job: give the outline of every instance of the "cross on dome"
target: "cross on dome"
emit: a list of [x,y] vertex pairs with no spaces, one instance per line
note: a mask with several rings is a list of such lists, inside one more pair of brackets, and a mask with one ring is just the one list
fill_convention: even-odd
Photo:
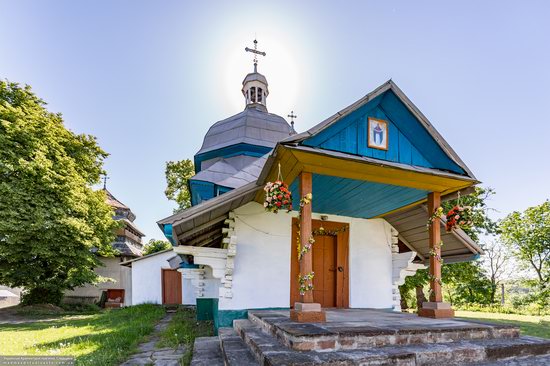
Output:
[[245,98],[246,108],[254,108],[267,113],[266,100],[269,93],[267,80],[264,75],[261,74],[257,71],[258,55],[266,56],[266,53],[257,49],[258,40],[254,39],[254,48],[252,49],[248,47],[244,48],[246,52],[250,52],[254,54],[254,71],[248,74],[243,81],[242,93]]

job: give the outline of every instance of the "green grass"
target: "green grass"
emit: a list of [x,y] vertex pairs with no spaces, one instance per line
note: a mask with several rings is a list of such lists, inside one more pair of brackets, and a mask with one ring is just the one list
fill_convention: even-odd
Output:
[[522,335],[527,335],[545,338],[550,338],[550,316],[523,315],[481,312],[465,311],[456,311],[456,317],[464,318],[466,320],[470,319],[500,324],[512,324],[520,327]]
[[141,305],[127,308],[108,310],[93,314],[80,315],[76,316],[58,315],[54,319],[36,322],[12,325],[0,324],[0,355],[18,355],[75,356],[77,365],[116,365],[123,361],[136,350],[137,345],[145,336],[153,331],[154,326],[165,314],[164,307],[153,305]]
[[189,365],[192,356],[194,340],[197,337],[213,336],[213,323],[210,321],[196,321],[196,313],[194,309],[186,308],[179,308],[175,314],[167,328],[162,332],[160,341],[157,344],[158,347],[176,347],[183,344],[187,346],[187,350],[182,360],[183,365]]

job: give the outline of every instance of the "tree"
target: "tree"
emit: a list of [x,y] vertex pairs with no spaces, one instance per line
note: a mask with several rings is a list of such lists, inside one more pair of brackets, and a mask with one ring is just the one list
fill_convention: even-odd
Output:
[[482,246],[485,254],[482,260],[483,265],[487,272],[491,285],[490,302],[495,303],[495,296],[498,286],[501,282],[506,270],[510,267],[508,265],[509,263],[510,255],[500,242],[495,241],[491,241]]
[[172,248],[172,246],[168,241],[151,239],[149,241],[144,247],[143,255],[147,255],[151,254]]
[[533,269],[536,275],[537,287],[539,304],[543,306],[547,305],[550,294],[550,201],[547,201],[537,206],[531,207],[520,213],[516,211],[505,217],[500,224],[501,234],[501,238],[504,242],[512,251],[515,257],[523,267]]
[[170,161],[166,163],[165,176],[166,176],[167,186],[165,194],[168,199],[174,201],[178,204],[178,208],[174,211],[180,211],[189,208],[191,205],[191,198],[188,183],[189,179],[194,176],[194,163],[189,159],[178,161]]
[[99,183],[103,162],[107,155],[98,145],[94,136],[76,134],[66,129],[61,115],[48,112],[43,101],[34,94],[29,86],[22,87],[15,83],[0,80],[0,283],[25,289],[22,299],[23,303],[60,303],[65,290],[101,280],[93,269],[101,264],[95,253],[106,256],[114,254],[111,245],[118,224],[112,219],[112,209],[105,203],[106,197],[104,191],[94,191],[91,185]]

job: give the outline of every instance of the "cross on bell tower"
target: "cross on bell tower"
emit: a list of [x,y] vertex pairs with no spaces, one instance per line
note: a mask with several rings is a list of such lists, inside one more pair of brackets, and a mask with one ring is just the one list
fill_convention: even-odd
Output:
[[254,71],[248,74],[243,81],[242,93],[245,98],[246,108],[253,108],[267,113],[266,100],[269,93],[267,80],[264,75],[260,74],[257,70],[258,59],[258,55],[266,56],[266,53],[257,49],[258,40],[254,39],[254,48],[252,49],[248,47],[244,48],[246,52],[250,52],[254,54]]
[[261,51],[259,51],[258,52],[257,47],[258,42],[255,38],[253,42],[254,44],[254,48],[252,49],[248,47],[244,48],[246,52],[250,52],[254,54],[254,60],[253,58],[254,66],[254,73],[257,73],[257,66],[258,60],[257,55],[266,56],[266,53]]

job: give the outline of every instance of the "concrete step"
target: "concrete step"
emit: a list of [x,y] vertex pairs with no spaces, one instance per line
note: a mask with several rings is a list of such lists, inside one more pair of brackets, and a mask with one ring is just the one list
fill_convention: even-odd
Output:
[[223,358],[220,346],[220,342],[218,337],[200,337],[195,339],[192,360],[190,364],[192,366],[224,366]]
[[543,355],[541,356],[517,357],[501,360],[487,362],[483,362],[476,365],[477,366],[539,366],[546,365],[544,366],[550,365],[550,355]]
[[250,351],[247,345],[243,340],[236,332],[233,328],[219,328],[219,340],[224,361],[226,366],[257,366],[258,362]]
[[350,350],[312,351],[297,351],[286,346],[277,338],[261,329],[260,327],[248,320],[235,320],[234,325],[235,329],[251,350],[259,364],[263,366],[285,365],[289,366],[308,365],[393,365],[407,366],[434,365],[469,365],[521,357],[530,357],[540,355],[550,355],[550,340],[531,337],[481,339],[477,340],[454,341],[443,343],[430,343],[362,348]]
[[295,350],[304,351],[315,350],[322,351],[380,347],[394,345],[405,345],[435,343],[444,343],[458,341],[490,339],[517,338],[519,334],[519,327],[507,325],[488,324],[455,320],[431,320],[399,314],[399,321],[394,320],[395,314],[377,313],[379,317],[388,316],[387,322],[382,319],[378,322],[351,322],[303,323],[292,322],[287,316],[267,311],[249,312],[248,318],[268,333],[274,335],[285,345]]

